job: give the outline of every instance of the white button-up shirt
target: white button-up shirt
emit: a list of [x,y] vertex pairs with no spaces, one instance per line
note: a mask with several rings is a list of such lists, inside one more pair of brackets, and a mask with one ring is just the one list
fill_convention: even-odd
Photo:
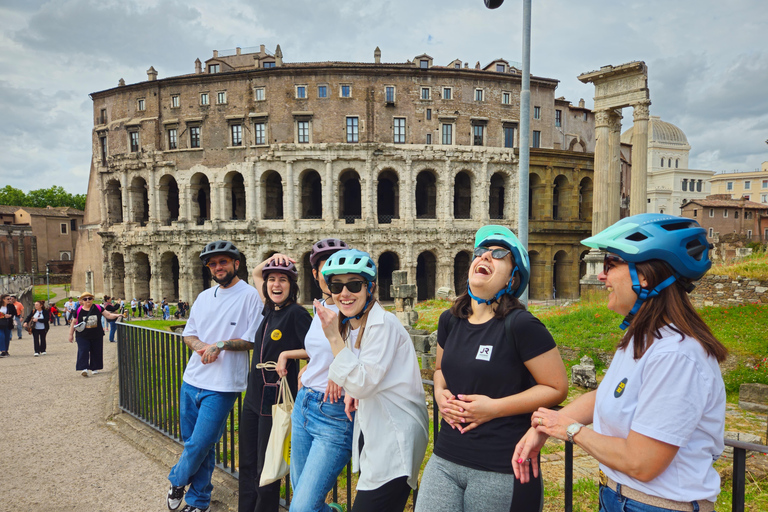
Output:
[[[376,303],[369,313],[363,334],[360,353],[356,356],[348,346],[337,354],[329,369],[329,378],[344,388],[346,393],[360,401],[354,427],[352,457],[353,471],[361,471],[357,486],[358,490],[373,490],[398,477],[407,476],[409,485],[416,489],[420,466],[428,443],[428,413],[417,359],[411,339],[399,320]],[[359,448],[360,431],[364,436],[364,445],[361,455]]]

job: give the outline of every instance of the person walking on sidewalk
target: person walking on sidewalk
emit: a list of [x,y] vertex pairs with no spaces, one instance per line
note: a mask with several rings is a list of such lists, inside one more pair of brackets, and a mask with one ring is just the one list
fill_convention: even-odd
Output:
[[[113,313],[117,315],[120,314],[120,307],[119,303],[112,302],[111,297],[106,295],[105,294],[103,306],[106,311]],[[115,337],[117,319],[114,320],[107,320],[109,327],[109,342],[113,343],[116,342]]]
[[50,323],[56,325],[60,325],[60,319],[59,315],[60,315],[59,311],[55,304],[49,303]]
[[16,310],[16,316],[14,317],[16,329],[17,331],[18,339],[22,339],[23,326],[22,328],[24,313],[24,307],[22,303],[17,300],[16,296],[12,295],[11,297],[11,301],[14,306]]
[[74,300],[71,296],[64,306],[65,308],[65,321],[66,325],[70,325],[73,316],[76,308],[78,304]]
[[89,377],[89,369],[93,376],[103,369],[103,342],[104,330],[102,326],[102,318],[109,320],[116,319],[122,316],[103,310],[102,305],[94,304],[94,295],[86,291],[80,297],[80,305],[76,310],[70,323],[69,342],[71,343],[76,339],[78,347],[78,351],[76,363],[76,370],[84,377]]
[[215,241],[207,244],[200,254],[200,259],[210,270],[212,278],[218,285],[201,292],[194,303],[182,335],[185,343],[193,352],[184,373],[180,394],[180,425],[184,448],[179,460],[169,473],[170,486],[166,499],[168,509],[175,510],[185,501],[183,512],[209,512],[212,488],[211,479],[215,463],[215,445],[225,429],[227,418],[237,398],[247,388],[249,351],[253,346],[256,332],[262,319],[263,304],[257,291],[251,286],[237,277],[240,261],[240,251],[230,241]]
[[46,337],[50,324],[50,316],[49,311],[44,308],[44,301],[36,301],[34,304],[34,310],[24,319],[23,328],[31,330],[33,338],[34,352],[35,357],[46,354]]
[[16,310],[14,306],[11,302],[11,296],[7,294],[2,294],[0,297],[0,357],[9,357],[9,348],[12,337],[13,322],[16,315]]

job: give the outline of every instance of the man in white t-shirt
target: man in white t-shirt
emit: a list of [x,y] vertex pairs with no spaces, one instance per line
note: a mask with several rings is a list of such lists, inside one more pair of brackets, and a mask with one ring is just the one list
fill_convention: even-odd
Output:
[[65,311],[66,323],[69,324],[74,314],[77,303],[76,303],[71,296],[65,304]]
[[192,306],[183,335],[184,343],[194,351],[185,370],[180,395],[180,421],[184,450],[179,460],[169,474],[170,488],[167,495],[167,505],[170,510],[176,510],[184,499],[186,505],[182,512],[209,512],[212,487],[211,478],[215,463],[215,445],[223,433],[228,415],[239,395],[246,390],[248,373],[248,351],[252,348],[256,331],[262,319],[263,304],[256,289],[237,277],[240,253],[232,243],[227,241],[216,241],[206,245],[199,257],[210,270],[212,278],[218,285],[201,292]]

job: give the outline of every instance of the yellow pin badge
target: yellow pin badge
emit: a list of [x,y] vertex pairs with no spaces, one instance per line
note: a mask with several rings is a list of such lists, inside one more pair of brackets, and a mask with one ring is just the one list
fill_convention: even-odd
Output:
[[282,332],[278,329],[276,329],[272,331],[271,335],[271,339],[276,341],[281,339],[282,337]]

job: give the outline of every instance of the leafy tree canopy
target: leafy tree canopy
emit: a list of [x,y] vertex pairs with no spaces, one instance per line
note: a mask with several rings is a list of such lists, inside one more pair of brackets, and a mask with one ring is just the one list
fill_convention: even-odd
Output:
[[26,194],[21,190],[6,184],[5,188],[0,189],[0,205],[21,206],[44,208],[47,206],[58,207],[71,207],[80,210],[85,210],[86,194],[70,194],[60,186],[55,185],[47,189],[41,189],[33,190]]

